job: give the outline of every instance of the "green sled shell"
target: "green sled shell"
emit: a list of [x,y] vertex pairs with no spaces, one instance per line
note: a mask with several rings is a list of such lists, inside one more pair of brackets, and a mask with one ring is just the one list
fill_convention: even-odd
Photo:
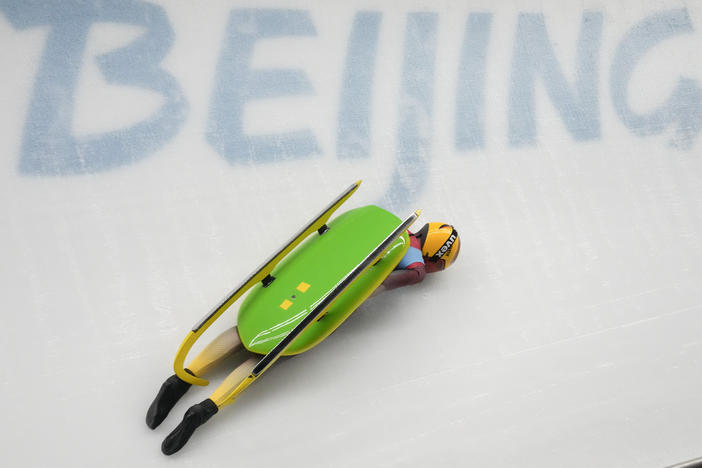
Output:
[[[329,229],[322,235],[314,234],[281,261],[271,274],[276,279],[265,289],[260,282],[251,290],[242,303],[238,312],[238,332],[244,346],[253,353],[267,354],[356,266],[402,222],[396,215],[373,205],[351,210],[339,216],[328,224]],[[335,330],[382,282],[393,270],[409,248],[409,236],[405,231],[388,249],[381,259],[363,273],[344,291],[323,316],[311,325],[289,346],[284,355],[299,354],[315,346]]]

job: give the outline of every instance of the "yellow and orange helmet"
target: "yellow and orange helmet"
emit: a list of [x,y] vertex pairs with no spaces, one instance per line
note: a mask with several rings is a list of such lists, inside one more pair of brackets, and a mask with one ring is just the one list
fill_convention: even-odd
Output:
[[455,228],[448,224],[438,222],[426,223],[416,234],[422,244],[422,255],[430,261],[443,263],[443,269],[447,268],[454,262],[458,255],[460,250],[460,238]]

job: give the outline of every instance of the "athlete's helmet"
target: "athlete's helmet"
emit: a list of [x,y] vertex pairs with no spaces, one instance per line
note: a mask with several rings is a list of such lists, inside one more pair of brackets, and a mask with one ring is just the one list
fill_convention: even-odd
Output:
[[456,259],[460,250],[460,240],[457,232],[454,227],[448,224],[435,222],[425,224],[416,234],[422,244],[422,255],[431,261],[438,262],[443,261],[443,268],[449,267]]

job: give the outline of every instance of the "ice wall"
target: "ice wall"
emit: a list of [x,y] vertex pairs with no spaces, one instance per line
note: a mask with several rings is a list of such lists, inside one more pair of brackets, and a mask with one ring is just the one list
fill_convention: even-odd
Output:
[[702,60],[702,6],[694,1],[476,1],[340,2],[35,1],[1,0],[0,9],[1,104],[0,227],[4,373],[0,446],[10,466],[156,466],[167,463],[158,446],[189,405],[207,397],[209,389],[193,390],[154,433],[142,423],[146,407],[170,369],[172,356],[190,326],[342,188],[360,177],[365,183],[348,205],[379,204],[402,215],[422,207],[423,220],[447,221],[457,226],[463,241],[459,263],[416,287],[387,293],[364,304],[328,341],[301,357],[281,362],[236,402],[201,429],[178,457],[185,466],[663,466],[699,455],[702,244]]

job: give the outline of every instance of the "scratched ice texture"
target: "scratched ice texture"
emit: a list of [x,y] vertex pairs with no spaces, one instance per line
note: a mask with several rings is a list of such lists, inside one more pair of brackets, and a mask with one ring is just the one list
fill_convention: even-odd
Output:
[[[702,319],[702,5],[696,1],[334,1],[37,1],[1,0],[0,173],[0,270],[3,358],[0,441],[5,466],[207,466],[312,467],[417,466],[660,467],[701,456]],[[365,181],[347,207],[376,203],[403,215],[422,207],[422,219],[452,222],[463,236],[458,264],[413,288],[388,292],[365,303],[332,337],[302,356],[280,362],[237,400],[200,429],[175,461],[160,454],[159,445],[190,405],[207,397],[211,389],[192,388],[157,431],[144,426],[144,411],[171,369],[175,349],[192,325],[335,195],[357,178]],[[235,323],[234,310],[215,332]],[[226,366],[211,377],[216,383],[227,374]]]

